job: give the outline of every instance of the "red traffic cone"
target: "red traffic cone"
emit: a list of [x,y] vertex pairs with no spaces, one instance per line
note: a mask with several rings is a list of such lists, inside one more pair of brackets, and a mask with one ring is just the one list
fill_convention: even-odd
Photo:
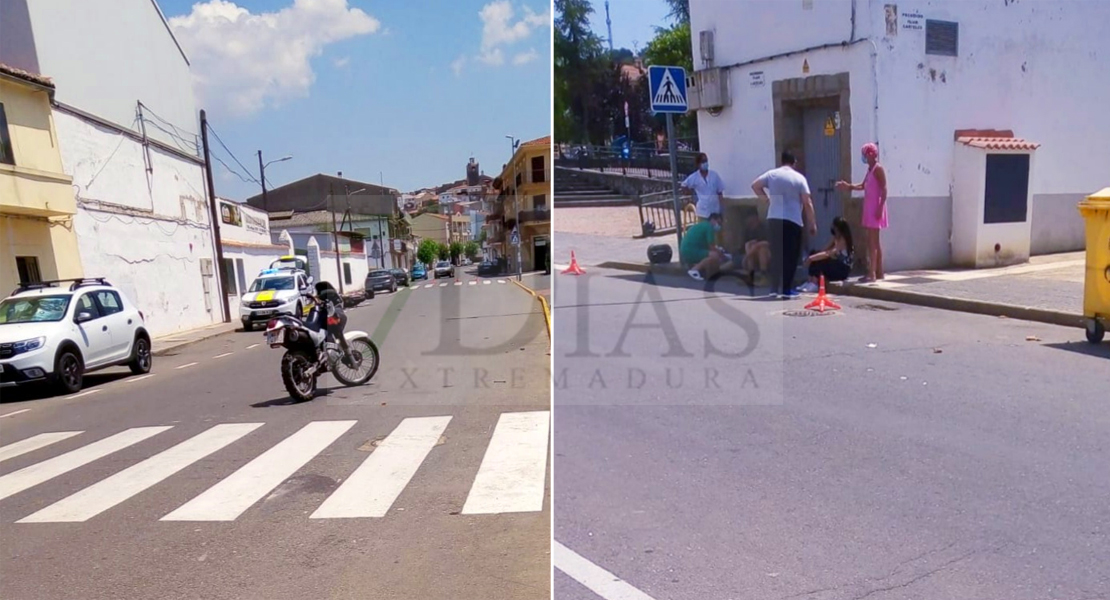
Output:
[[816,310],[823,313],[826,309],[831,310],[841,310],[840,306],[831,300],[831,298],[826,294],[825,279],[823,275],[819,278],[819,289],[817,297],[814,301],[804,307],[808,310]]
[[571,260],[570,264],[568,268],[562,271],[563,274],[581,275],[585,275],[585,270],[581,268],[577,262],[574,251],[572,249],[571,254]]

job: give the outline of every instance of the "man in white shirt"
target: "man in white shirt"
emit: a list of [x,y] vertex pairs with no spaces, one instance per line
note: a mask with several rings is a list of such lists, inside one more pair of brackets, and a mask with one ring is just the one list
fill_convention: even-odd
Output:
[[708,156],[701,152],[697,157],[697,170],[686,178],[681,185],[684,189],[693,191],[696,199],[695,212],[700,221],[707,221],[712,214],[721,214],[721,201],[724,187],[722,179],[716,172],[709,169]]
[[772,253],[770,273],[773,294],[788,298],[797,296],[793,283],[802,248],[803,226],[808,223],[808,232],[811,237],[816,234],[815,213],[807,181],[804,175],[795,170],[796,158],[788,151],[783,151],[781,158],[781,166],[765,173],[754,181],[751,188],[759,198],[768,203],[767,221]]

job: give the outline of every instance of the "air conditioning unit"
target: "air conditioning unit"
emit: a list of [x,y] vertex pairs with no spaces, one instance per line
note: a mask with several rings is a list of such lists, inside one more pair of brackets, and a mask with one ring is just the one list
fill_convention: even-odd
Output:
[[728,72],[718,67],[693,72],[693,76],[689,78],[687,83],[688,109],[693,110],[715,110],[731,106],[731,100],[729,90],[729,79]]

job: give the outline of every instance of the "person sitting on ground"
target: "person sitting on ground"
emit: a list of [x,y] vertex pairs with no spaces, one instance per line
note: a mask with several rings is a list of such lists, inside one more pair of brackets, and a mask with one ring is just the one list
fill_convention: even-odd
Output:
[[826,281],[844,281],[848,279],[851,271],[854,259],[854,244],[850,227],[847,221],[841,217],[836,217],[833,222],[831,232],[833,239],[824,251],[811,254],[805,261],[809,271],[810,281],[801,287],[801,291],[811,293],[818,291],[819,278],[823,276]]
[[730,267],[728,263],[729,257],[717,243],[717,235],[721,228],[722,220],[720,213],[711,213],[706,221],[699,222],[691,226],[683,235],[680,248],[680,257],[683,263],[690,267],[688,274],[693,278],[700,281]]
[[753,212],[745,218],[744,241],[744,250],[743,269],[753,275],[757,272],[764,273],[768,270],[771,259],[771,248],[767,231],[757,213]]

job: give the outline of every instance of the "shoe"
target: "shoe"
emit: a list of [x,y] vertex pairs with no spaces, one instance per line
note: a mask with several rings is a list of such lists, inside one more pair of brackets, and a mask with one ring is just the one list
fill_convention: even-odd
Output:
[[801,286],[798,291],[802,293],[815,293],[819,291],[819,286],[811,282],[807,282],[807,283]]
[[784,299],[795,299],[799,297],[800,293],[796,290],[789,290],[778,297]]
[[692,278],[698,281],[703,281],[703,277],[699,271],[695,269],[688,270],[688,275]]

